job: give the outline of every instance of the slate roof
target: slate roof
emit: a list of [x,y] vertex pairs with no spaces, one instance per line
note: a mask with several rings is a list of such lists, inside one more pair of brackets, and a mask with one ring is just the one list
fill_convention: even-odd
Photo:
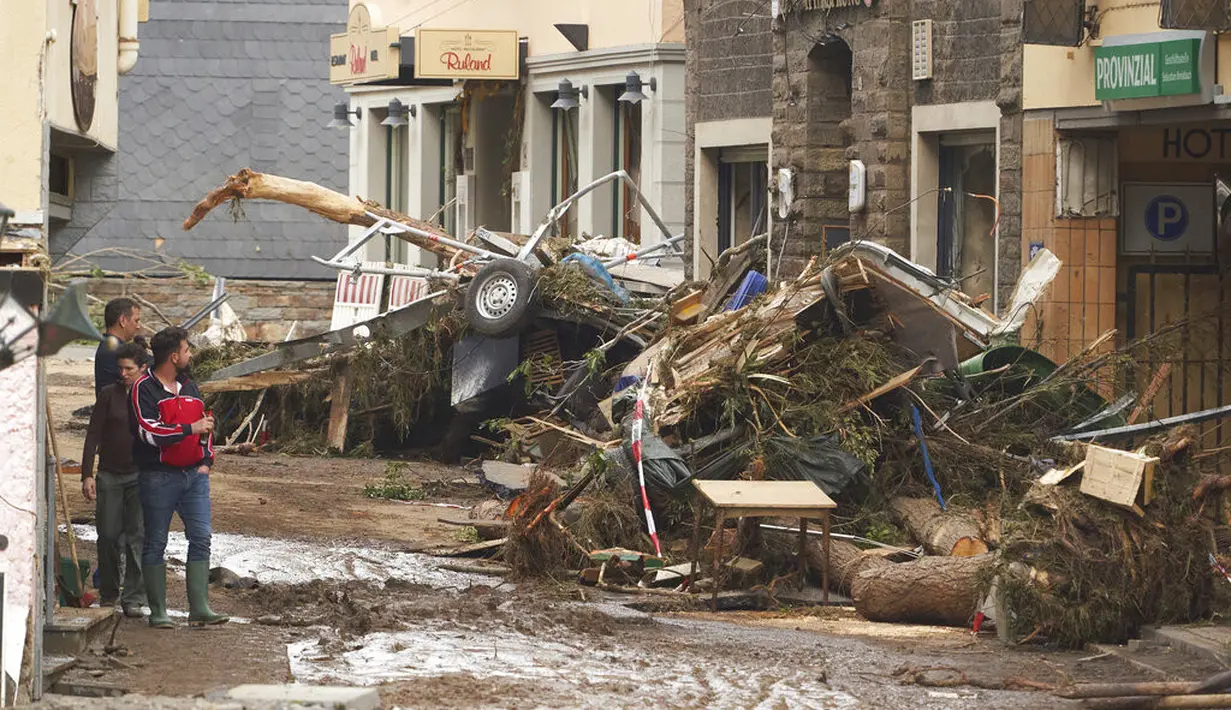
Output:
[[[182,259],[229,278],[304,279],[333,278],[336,274],[313,263],[309,255],[332,256],[346,241],[346,229],[301,209],[271,202],[245,202],[243,218],[235,222],[224,205],[188,233],[179,224],[206,193],[242,167],[315,182],[345,192],[347,185],[349,138],[345,131],[326,128],[334,103],[345,99],[343,91],[328,84],[329,34],[344,31],[348,0],[160,0],[150,3],[150,20],[140,26],[140,55],[134,70],[119,80],[120,137],[114,167],[119,183],[115,201],[69,253],[82,254],[111,246],[148,252],[158,235],[167,240],[161,250],[171,262]],[[116,257],[100,257],[91,260],[108,269],[129,270],[149,265]],[[52,253],[63,253],[71,245],[54,243]]]

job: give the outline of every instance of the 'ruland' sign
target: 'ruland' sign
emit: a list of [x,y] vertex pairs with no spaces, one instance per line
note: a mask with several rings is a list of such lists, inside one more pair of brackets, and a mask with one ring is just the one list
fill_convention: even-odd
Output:
[[1096,98],[1101,101],[1179,95],[1201,92],[1199,64],[1200,39],[1181,39],[1159,42],[1149,42],[1126,45],[1095,47],[1095,62]]

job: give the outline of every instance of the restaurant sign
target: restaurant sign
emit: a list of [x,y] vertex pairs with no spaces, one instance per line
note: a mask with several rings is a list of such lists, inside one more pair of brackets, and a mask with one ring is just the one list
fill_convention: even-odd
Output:
[[520,59],[519,39],[517,30],[455,30],[428,28],[416,29],[414,77],[421,79],[469,79],[514,80],[519,79]]
[[360,2],[349,13],[346,33],[331,35],[330,48],[330,83],[343,85],[396,78],[399,73],[399,33],[397,27],[374,27],[370,10]]
[[1199,67],[1201,40],[1192,38],[1101,46],[1095,48],[1095,96],[1100,101],[1182,95],[1198,93],[1202,90]]

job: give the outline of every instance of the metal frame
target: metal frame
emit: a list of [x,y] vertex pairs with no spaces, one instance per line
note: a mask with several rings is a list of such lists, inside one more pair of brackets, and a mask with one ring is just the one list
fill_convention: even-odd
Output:
[[[444,279],[456,281],[463,277],[458,272],[461,265],[509,257],[502,254],[405,224],[369,211],[367,215],[375,221],[359,239],[343,248],[329,260],[312,255],[313,261],[329,268],[358,275],[364,273]],[[443,270],[403,265],[398,268],[365,266],[353,256],[378,234],[389,236],[410,234],[476,255],[462,264]],[[629,186],[641,205],[665,237],[664,241],[624,257],[610,260],[604,266],[613,267],[674,246],[684,239],[684,235],[672,235],[669,229],[628,173],[620,170],[593,181],[553,207],[514,258],[538,269],[541,265],[533,254],[553,226],[583,197],[606,184],[616,182]],[[671,255],[682,256],[682,252],[676,251]]]

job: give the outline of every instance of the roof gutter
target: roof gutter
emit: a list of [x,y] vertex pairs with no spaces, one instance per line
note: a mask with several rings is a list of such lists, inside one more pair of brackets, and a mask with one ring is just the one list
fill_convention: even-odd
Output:
[[139,0],[118,0],[118,6],[119,28],[117,70],[118,74],[123,75],[129,73],[137,62],[139,48],[138,33],[139,15],[138,6]]

